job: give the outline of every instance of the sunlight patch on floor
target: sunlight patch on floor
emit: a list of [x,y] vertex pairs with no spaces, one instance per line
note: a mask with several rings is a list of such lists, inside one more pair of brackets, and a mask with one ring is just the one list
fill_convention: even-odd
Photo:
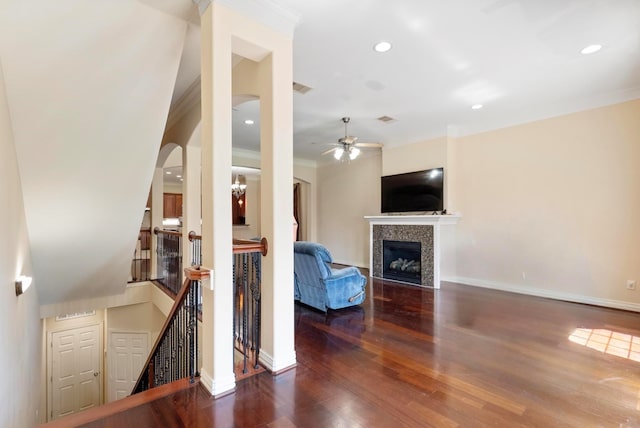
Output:
[[640,362],[640,337],[612,331],[607,329],[596,329],[576,328],[568,339],[572,342],[605,353],[621,357]]

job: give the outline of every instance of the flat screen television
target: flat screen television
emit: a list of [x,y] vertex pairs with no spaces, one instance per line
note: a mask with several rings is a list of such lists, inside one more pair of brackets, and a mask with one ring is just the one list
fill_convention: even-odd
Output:
[[381,213],[418,212],[428,211],[431,212],[443,210],[443,198],[444,168],[434,168],[432,169],[395,175],[383,176],[381,179]]

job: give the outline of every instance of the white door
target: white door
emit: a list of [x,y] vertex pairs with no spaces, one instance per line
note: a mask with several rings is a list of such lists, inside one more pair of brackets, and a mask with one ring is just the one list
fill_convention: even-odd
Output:
[[79,412],[100,405],[100,332],[99,325],[84,327],[51,333],[51,408],[50,419],[55,419],[70,414]]
[[149,333],[117,332],[113,331],[110,333],[109,364],[109,402],[129,396],[141,372],[148,356],[149,352]]

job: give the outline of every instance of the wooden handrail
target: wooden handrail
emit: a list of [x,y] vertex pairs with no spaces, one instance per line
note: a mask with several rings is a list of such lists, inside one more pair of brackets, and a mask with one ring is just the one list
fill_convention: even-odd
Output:
[[[266,256],[268,252],[268,242],[266,238],[262,237],[260,241],[248,240],[237,239],[233,239],[233,254],[247,253],[256,252],[260,252],[264,256]],[[195,231],[190,231],[188,235],[190,241],[198,240],[202,239],[201,235],[197,235]]]
[[182,234],[181,232],[171,231],[164,230],[159,228],[160,227],[155,227],[153,231],[155,235],[164,234],[172,236],[182,236]]
[[82,426],[114,415],[149,403],[180,391],[195,387],[199,381],[193,382],[185,378],[136,394],[95,407],[85,410],[81,412],[68,415],[50,422],[39,425],[42,428],[65,428]]
[[[133,391],[136,391],[147,370],[152,364],[153,359],[157,350],[166,336],[167,331],[178,311],[181,307],[190,290],[192,281],[201,281],[210,275],[210,271],[206,269],[200,269],[200,267],[191,267],[189,268],[185,268],[185,280],[175,299],[174,303],[168,315],[149,355],[145,363],[134,388]],[[153,388],[153,380],[150,376],[149,381],[149,387]]]
[[266,256],[268,251],[268,240],[264,237],[259,241],[233,239],[233,253],[236,254],[247,253],[260,252],[264,256]]

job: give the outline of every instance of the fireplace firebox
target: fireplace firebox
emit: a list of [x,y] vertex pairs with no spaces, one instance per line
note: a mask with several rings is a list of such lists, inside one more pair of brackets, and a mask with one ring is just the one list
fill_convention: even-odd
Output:
[[421,242],[383,240],[383,278],[393,280],[421,285]]

